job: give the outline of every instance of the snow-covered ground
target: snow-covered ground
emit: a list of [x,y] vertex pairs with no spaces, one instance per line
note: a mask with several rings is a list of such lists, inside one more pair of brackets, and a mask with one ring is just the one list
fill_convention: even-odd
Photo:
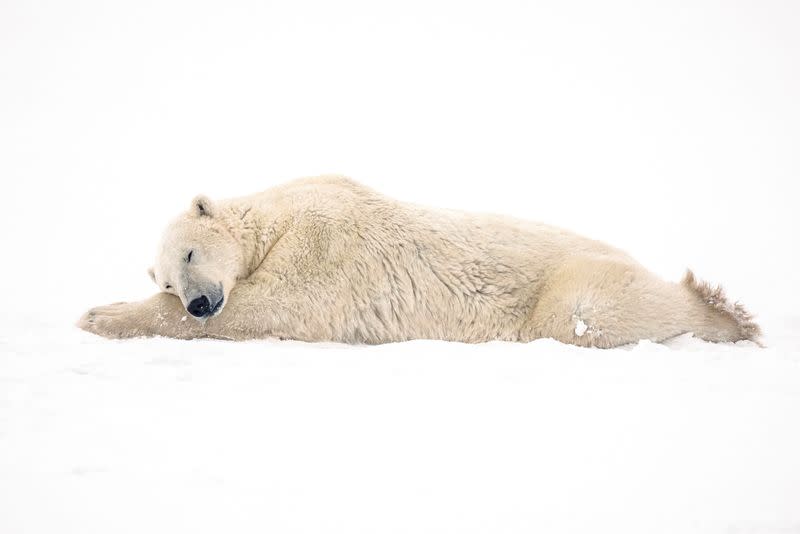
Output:
[[[406,0],[402,2],[347,0],[114,1],[3,0],[0,14],[0,533],[509,533],[800,533],[800,251],[798,245],[800,182],[800,3],[695,0],[688,2]],[[253,193],[289,178],[326,172],[344,173],[396,198],[435,206],[503,213],[562,226],[621,247],[663,277],[678,280],[688,266],[700,276],[721,284],[760,318],[767,346],[708,344],[689,338],[606,351],[580,349],[555,343],[465,345],[426,341],[370,347],[294,343],[99,339],[72,327],[89,306],[148,297],[155,289],[147,276],[161,228],[200,192],[215,198]]]
[[425,341],[362,348],[273,341],[239,343],[158,339],[110,342],[53,322],[26,320],[0,329],[0,532],[311,532],[474,532],[787,533],[800,531],[800,323],[774,324],[769,349],[747,343],[714,346],[685,336],[663,346],[645,342],[629,348],[605,351],[580,349],[543,339],[532,343],[471,345]]

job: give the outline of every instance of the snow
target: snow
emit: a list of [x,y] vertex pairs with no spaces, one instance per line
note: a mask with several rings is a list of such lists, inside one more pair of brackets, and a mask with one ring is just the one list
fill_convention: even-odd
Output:
[[[798,190],[800,131],[800,14],[797,3],[717,3],[548,2],[409,0],[397,8],[382,2],[293,0],[230,2],[214,6],[183,0],[127,3],[5,0],[0,9],[0,533],[282,532],[301,533],[800,533],[800,275]],[[102,340],[72,327],[89,306],[148,297],[155,289],[147,274],[162,227],[201,192],[213,198],[249,194],[289,178],[326,172],[345,173],[398,199],[442,207],[500,213],[555,224],[623,248],[662,277],[678,281],[688,266],[755,312],[766,333],[764,349],[749,343],[713,345],[685,336],[663,345],[648,342],[608,351],[575,348],[554,342],[463,344],[423,341],[371,347],[267,341]]]
[[575,335],[579,336],[580,337],[584,335],[588,329],[588,325],[581,319],[578,319],[576,323],[575,329],[574,331]]
[[648,342],[609,351],[582,349],[543,339],[529,344],[492,343],[473,345],[428,341],[354,347],[269,340],[243,343],[149,339],[118,342],[102,340],[54,321],[21,320],[0,330],[0,495],[2,532],[58,532],[531,532],[793,532],[800,524],[800,334],[800,320],[785,326],[764,350],[751,343],[713,345],[685,336],[663,345]]

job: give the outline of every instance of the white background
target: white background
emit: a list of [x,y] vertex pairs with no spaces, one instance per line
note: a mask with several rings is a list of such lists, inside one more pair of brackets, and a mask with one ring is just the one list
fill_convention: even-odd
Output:
[[506,213],[568,227],[620,246],[668,278],[678,278],[687,265],[722,283],[757,312],[793,309],[798,291],[796,182],[800,176],[800,6],[793,2],[401,2],[6,2],[0,10],[0,161],[4,255],[4,280],[37,284],[36,299],[52,306],[67,298],[77,311],[93,303],[82,294],[117,299],[146,295],[150,288],[146,275],[161,228],[199,192],[218,197],[251,193],[293,177],[329,172],[347,174],[393,196],[431,205]]
[[[293,177],[331,172],[346,174],[394,197],[436,206],[505,213],[564,226],[624,248],[661,275],[676,280],[686,267],[724,286],[762,318],[771,350],[747,352],[678,345],[668,365],[643,348],[635,372],[628,352],[580,372],[583,357],[553,345],[533,344],[531,353],[561,354],[570,362],[560,369],[557,357],[539,369],[556,381],[551,394],[528,400],[556,406],[544,430],[557,433],[559,415],[577,422],[572,444],[599,439],[609,451],[618,450],[619,438],[592,424],[622,406],[666,407],[675,394],[668,384],[626,391],[644,375],[699,376],[685,405],[624,442],[648,466],[642,447],[668,447],[656,436],[671,429],[687,450],[705,428],[708,456],[665,458],[663,475],[684,465],[688,479],[669,479],[665,486],[686,499],[643,509],[701,530],[704,521],[740,531],[800,529],[798,465],[789,450],[798,443],[797,337],[798,239],[797,181],[800,171],[800,4],[791,1],[583,2],[191,2],[187,1],[77,2],[3,0],[0,4],[0,205],[3,368],[8,393],[0,405],[0,449],[8,457],[1,497],[18,512],[6,521],[19,532],[27,510],[53,511],[70,496],[100,499],[108,487],[130,488],[124,474],[80,492],[51,481],[45,443],[68,441],[57,469],[133,473],[158,456],[116,456],[102,445],[112,426],[129,440],[144,434],[125,422],[144,419],[133,400],[157,404],[173,398],[172,386],[123,392],[115,399],[122,411],[88,420],[84,442],[73,429],[91,402],[74,396],[88,386],[40,378],[60,362],[91,374],[100,365],[108,376],[159,379],[134,366],[138,354],[160,354],[192,369],[202,352],[201,376],[214,377],[227,353],[242,353],[243,367],[259,375],[259,355],[284,354],[276,373],[301,358],[315,377],[318,363],[347,384],[349,366],[367,365],[354,375],[379,389],[386,376],[341,348],[316,355],[314,346],[107,343],[72,330],[72,323],[90,306],[148,296],[154,289],[146,274],[162,227],[198,193],[221,197],[252,193]],[[430,413],[453,414],[438,403],[449,395],[467,402],[461,417],[486,409],[476,435],[495,436],[463,454],[496,493],[469,493],[468,482],[420,457],[382,479],[369,480],[373,488],[395,488],[395,505],[371,503],[381,513],[361,515],[338,500],[331,481],[352,471],[305,473],[307,485],[331,491],[284,494],[276,516],[250,523],[237,507],[220,504],[219,521],[238,510],[245,526],[305,525],[309,530],[388,531],[391,514],[400,514],[413,485],[401,475],[419,465],[419,485],[429,476],[452,501],[443,508],[413,500],[399,526],[439,525],[434,531],[521,531],[534,524],[552,530],[576,524],[564,510],[589,506],[617,533],[624,508],[604,507],[609,480],[642,471],[557,455],[562,446],[535,450],[507,446],[514,433],[487,414],[520,407],[513,397],[471,405],[472,381],[448,385],[448,373],[495,376],[494,357],[524,384],[526,368],[519,347],[493,346],[474,349],[424,344],[390,349],[406,378],[428,373],[425,360],[408,359],[421,351],[477,357],[472,371],[459,371],[460,359],[433,360],[434,376],[411,406],[392,406],[397,420],[385,427],[414,432],[414,417],[422,417],[429,433],[439,425]],[[535,479],[539,471],[522,461],[529,454],[554,454],[557,464],[594,472],[582,493],[543,498],[562,482],[558,470],[548,471],[534,492],[487,475],[488,458],[503,458]],[[558,412],[558,401],[573,371],[607,378],[608,368],[623,377],[610,389],[595,383],[600,412],[582,411],[579,403]],[[107,531],[113,518],[93,515],[78,497],[59,517],[77,531]],[[331,500],[344,515],[332,523],[297,523],[299,502],[318,507]],[[761,442],[714,464],[714,452],[766,421]],[[140,489],[192,486],[181,469],[138,479]],[[186,526],[174,512],[192,503],[165,499],[152,501],[148,517]],[[175,428],[169,421],[159,428],[190,448],[197,426]],[[397,456],[404,450],[394,438],[378,439],[362,428],[366,441]],[[548,519],[537,522],[513,496],[537,498]],[[457,427],[439,435],[442,455],[464,443]],[[301,375],[309,405],[326,386]],[[96,452],[83,465],[70,454],[99,441]],[[707,465],[736,479],[690,476]],[[229,476],[237,470],[223,462],[202,477]],[[744,368],[715,367],[717,358],[745,359]],[[381,407],[381,392],[369,389],[363,403]],[[775,472],[759,470],[756,459],[772,456]],[[687,427],[660,425],[699,412]],[[201,494],[206,507],[231,492]],[[408,384],[396,378],[386,391],[402,394]],[[358,434],[359,425],[344,416],[342,427]],[[209,402],[202,387],[187,398]],[[744,402],[747,391],[763,391],[752,404]],[[273,476],[289,481],[298,474],[289,469]],[[339,441],[343,455],[362,450]],[[709,431],[708,420],[733,426]],[[302,408],[296,416],[321,422]],[[708,391],[727,391],[723,402]],[[620,398],[603,395],[621,386]],[[189,458],[208,461],[202,450]],[[351,397],[341,409],[360,405]],[[257,451],[245,450],[244,465]],[[312,439],[330,438],[309,430]]]

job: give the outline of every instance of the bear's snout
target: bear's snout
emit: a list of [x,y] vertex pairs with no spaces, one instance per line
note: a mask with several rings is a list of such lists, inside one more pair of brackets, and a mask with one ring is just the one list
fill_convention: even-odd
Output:
[[201,296],[192,300],[187,307],[187,311],[192,315],[199,318],[204,317],[210,315],[211,309],[209,300],[206,295],[201,295]]
[[225,294],[222,284],[213,284],[206,282],[198,282],[191,280],[185,292],[187,304],[185,305],[186,311],[201,322],[219,313],[222,309],[225,299]]

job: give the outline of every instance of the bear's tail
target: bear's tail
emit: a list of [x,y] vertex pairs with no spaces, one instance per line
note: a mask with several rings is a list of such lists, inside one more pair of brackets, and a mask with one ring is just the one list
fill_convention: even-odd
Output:
[[695,277],[691,270],[687,270],[681,284],[688,291],[693,302],[694,327],[693,331],[696,336],[708,341],[721,342],[732,342],[744,340],[752,341],[760,345],[761,328],[756,323],[752,315],[738,302],[732,303],[727,299],[723,290],[720,286],[714,286]]

